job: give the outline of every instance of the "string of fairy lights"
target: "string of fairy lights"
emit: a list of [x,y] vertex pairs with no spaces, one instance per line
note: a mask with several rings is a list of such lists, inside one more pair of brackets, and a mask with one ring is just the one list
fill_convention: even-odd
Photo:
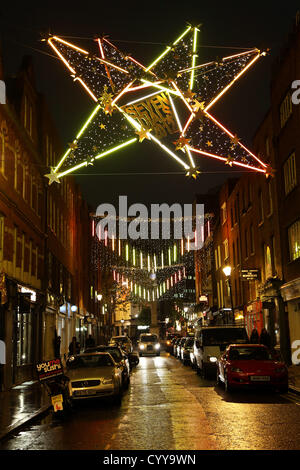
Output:
[[[195,252],[192,248],[192,240],[189,236],[178,239],[170,238],[171,239],[141,240],[121,239],[117,236],[109,236],[107,228],[101,229],[99,222],[100,217],[94,216],[92,223],[92,234],[94,242],[93,249],[93,264],[96,269],[108,269],[112,274],[114,282],[119,286],[125,286],[128,290],[130,299],[134,301],[140,300],[151,301],[182,296],[186,288],[186,278],[194,273],[194,260]],[[206,214],[201,236],[202,242],[210,238],[212,214]],[[149,224],[151,219],[146,219]]]

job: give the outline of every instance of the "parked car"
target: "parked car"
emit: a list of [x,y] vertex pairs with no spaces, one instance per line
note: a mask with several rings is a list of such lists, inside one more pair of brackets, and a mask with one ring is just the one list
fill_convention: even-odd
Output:
[[69,388],[70,400],[75,401],[85,399],[111,397],[119,404],[122,398],[122,372],[110,354],[105,352],[98,352],[96,353],[85,353],[70,357],[67,362],[67,369],[66,374],[69,378]]
[[182,361],[185,365],[190,363],[190,354],[193,349],[194,342],[194,338],[192,337],[188,337],[183,345],[182,347],[181,345],[181,357],[180,357]]
[[178,337],[173,343],[173,354],[176,358],[177,356],[177,346],[181,340],[182,338],[183,337]]
[[120,335],[122,336],[114,336],[110,339],[109,344],[117,344],[128,354],[132,352],[133,352],[133,346],[131,341],[129,337],[125,335]]
[[236,326],[225,326],[203,327],[195,331],[195,337],[193,351],[193,363],[198,373],[202,374],[204,378],[210,373],[216,373],[216,364],[218,359],[229,344],[236,343],[240,343],[242,344],[249,343],[248,336],[245,328]]
[[283,393],[288,391],[288,369],[278,354],[271,351],[264,345],[252,344],[243,345],[237,344],[231,344],[222,355],[217,362],[217,384],[224,383],[226,392],[235,389],[252,388],[254,387],[259,388],[264,386],[271,387],[278,390]]
[[138,343],[138,348],[139,354],[140,356],[149,355],[154,355],[159,356],[160,354],[160,345],[157,334],[148,333],[144,333],[146,334],[141,334]]
[[173,345],[174,341],[178,338],[178,335],[168,335],[167,339],[166,340],[165,345],[166,351],[172,354],[173,354]]
[[181,349],[184,345],[187,339],[186,337],[182,337],[178,343],[177,342],[176,357],[180,359],[181,357]]
[[119,346],[111,346],[100,345],[88,348],[84,351],[85,353],[104,352],[110,353],[116,363],[121,369],[122,373],[122,384],[124,388],[128,388],[130,381],[130,370],[131,370],[128,356],[125,353]]

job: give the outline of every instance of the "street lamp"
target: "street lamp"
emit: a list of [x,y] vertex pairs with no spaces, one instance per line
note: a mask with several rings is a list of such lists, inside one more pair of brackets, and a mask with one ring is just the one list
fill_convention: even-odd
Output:
[[232,269],[231,266],[225,266],[223,269],[223,271],[225,275],[229,286],[230,297],[231,305],[232,317],[233,323],[235,320],[234,316],[233,299],[232,294],[231,277],[231,273]]

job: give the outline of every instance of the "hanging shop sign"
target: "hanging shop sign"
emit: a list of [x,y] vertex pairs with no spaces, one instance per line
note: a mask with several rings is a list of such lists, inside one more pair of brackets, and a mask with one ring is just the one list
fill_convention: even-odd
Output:
[[260,279],[260,270],[258,269],[246,269],[240,271],[240,276],[244,282],[245,281],[258,280]]

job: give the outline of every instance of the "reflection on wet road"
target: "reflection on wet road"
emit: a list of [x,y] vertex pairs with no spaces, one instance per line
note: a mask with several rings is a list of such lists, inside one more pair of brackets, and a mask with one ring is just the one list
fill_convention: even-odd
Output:
[[300,449],[300,407],[297,403],[297,399],[269,392],[236,392],[232,394],[226,394],[223,388],[216,387],[214,380],[203,380],[192,369],[165,353],[158,357],[143,357],[131,377],[131,385],[124,395],[121,407],[106,401],[85,401],[77,405],[73,414],[62,421],[55,419],[52,414],[15,435],[1,445],[2,449],[44,449],[135,450],[188,450],[239,449]]

